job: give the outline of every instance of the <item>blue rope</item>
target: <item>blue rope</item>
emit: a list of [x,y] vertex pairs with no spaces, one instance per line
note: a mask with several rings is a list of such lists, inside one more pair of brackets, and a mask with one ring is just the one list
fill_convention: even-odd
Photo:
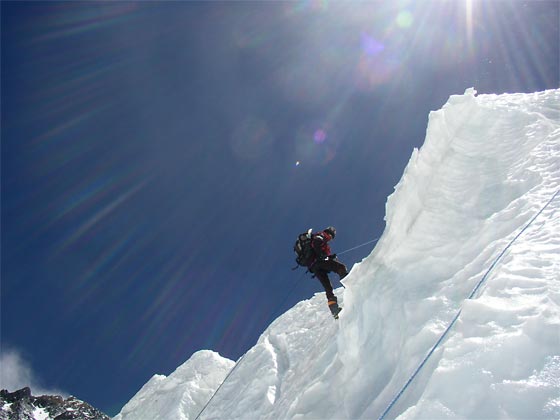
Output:
[[[242,355],[223,380],[211,396],[210,398],[195,418],[195,420],[199,420],[201,416],[222,387],[233,373],[241,364],[248,352],[248,351]],[[295,290],[303,276],[301,274],[300,276],[286,295],[284,299],[276,308],[273,312],[267,324],[273,321],[277,315],[278,312],[287,301]]]
[[[443,341],[458,319],[462,311],[461,307],[446,329],[424,358],[417,368],[377,420],[383,420],[399,399],[424,366],[436,349]],[[560,193],[559,189],[552,197],[540,210],[525,226],[509,243],[494,261],[481,279],[474,288],[468,297],[468,299],[472,299],[485,281],[486,281],[490,273],[505,254],[513,244],[526,230],[556,197]]]
[[343,251],[337,253],[337,255],[342,255],[346,253],[354,250],[369,244],[377,241],[381,238],[378,237],[376,238],[371,240],[364,243]]

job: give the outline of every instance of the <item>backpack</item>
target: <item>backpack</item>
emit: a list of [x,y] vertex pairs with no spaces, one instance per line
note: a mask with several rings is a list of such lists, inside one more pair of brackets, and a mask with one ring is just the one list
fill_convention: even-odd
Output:
[[294,246],[294,250],[296,254],[296,261],[299,266],[308,266],[313,260],[315,256],[314,251],[312,247],[312,229],[307,230],[309,231],[299,234]]

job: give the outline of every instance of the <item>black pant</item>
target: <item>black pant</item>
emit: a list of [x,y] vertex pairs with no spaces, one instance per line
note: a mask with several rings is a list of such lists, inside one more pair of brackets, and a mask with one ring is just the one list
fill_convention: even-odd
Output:
[[337,302],[337,299],[333,292],[333,287],[328,277],[328,273],[333,272],[337,273],[341,280],[348,274],[346,266],[338,261],[333,259],[326,260],[317,260],[310,270],[318,278],[326,292],[327,300]]

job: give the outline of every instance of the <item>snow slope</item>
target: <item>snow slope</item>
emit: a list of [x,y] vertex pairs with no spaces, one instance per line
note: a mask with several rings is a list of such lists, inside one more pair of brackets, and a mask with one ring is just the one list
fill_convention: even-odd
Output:
[[190,359],[175,370],[172,374],[167,377],[163,375],[154,375],[129,402],[125,405],[121,411],[114,419],[119,420],[147,419],[154,420],[183,420],[195,418],[199,411],[210,398],[212,394],[223,380],[234,364],[231,360],[222,357],[217,353],[205,349],[192,355]]
[[[203,419],[329,419],[390,418],[411,419],[438,418],[560,418],[560,158],[560,89],[532,94],[479,95],[470,89],[463,95],[453,96],[441,110],[431,113],[425,142],[421,150],[415,150],[399,184],[387,202],[386,229],[373,253],[353,268],[344,282],[347,288],[336,290],[345,309],[337,323],[329,316],[323,293],[300,303],[273,322],[256,344],[237,363],[222,386],[199,417]],[[120,420],[157,419],[163,396],[178,410],[172,418],[195,418],[206,403],[202,398],[186,407],[177,405],[178,397],[150,387],[151,380],[116,417]],[[184,388],[200,386],[183,378]],[[137,410],[129,416],[132,402]]]

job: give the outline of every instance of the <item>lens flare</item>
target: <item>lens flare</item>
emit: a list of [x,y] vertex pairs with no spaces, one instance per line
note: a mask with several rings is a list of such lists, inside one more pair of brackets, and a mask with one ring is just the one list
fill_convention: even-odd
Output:
[[313,136],[315,143],[322,143],[326,140],[327,136],[326,132],[322,129],[317,129],[319,130],[316,130]]
[[414,18],[411,12],[405,10],[398,13],[396,20],[397,25],[401,28],[409,28],[413,25]]
[[384,44],[370,35],[366,33],[362,33],[361,40],[361,44],[362,50],[364,54],[371,57],[379,55],[385,48]]
[[320,125],[315,122],[309,122],[298,129],[295,136],[295,146],[296,156],[299,158],[295,166],[299,166],[304,159],[307,164],[314,164],[325,165],[335,159],[340,142],[339,136],[337,136],[329,122]]

